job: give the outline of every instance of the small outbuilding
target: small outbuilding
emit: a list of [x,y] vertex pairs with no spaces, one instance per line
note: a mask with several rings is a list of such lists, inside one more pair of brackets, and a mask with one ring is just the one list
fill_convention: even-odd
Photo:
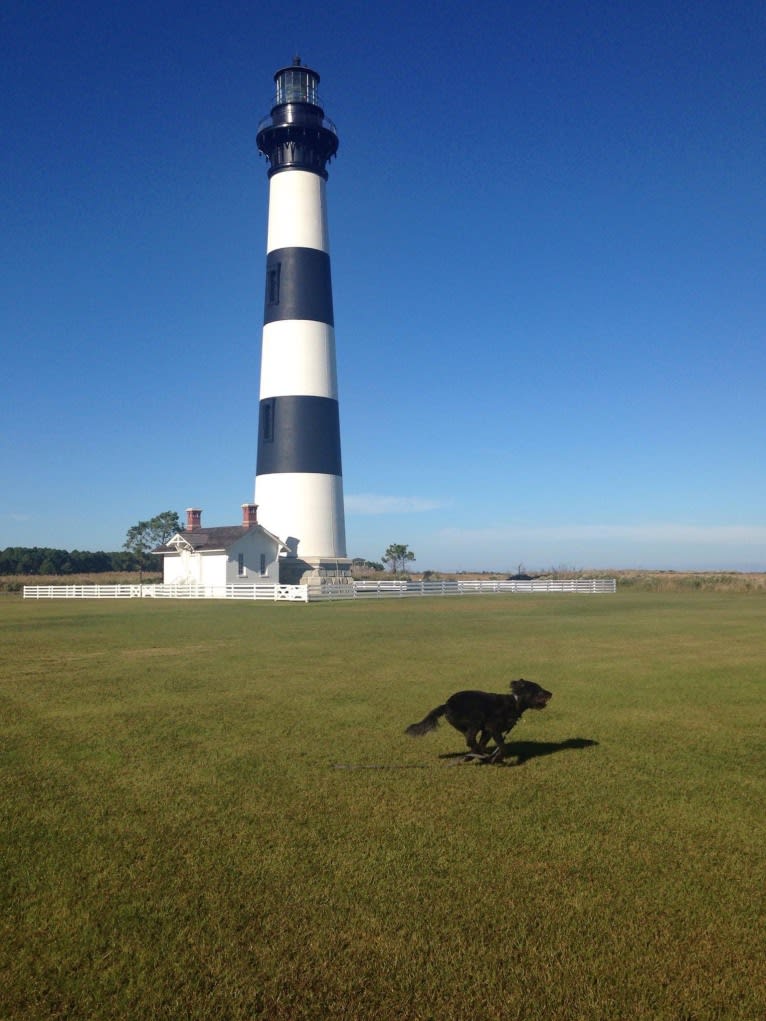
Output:
[[162,546],[152,552],[163,558],[163,583],[214,586],[263,583],[280,584],[280,554],[288,549],[279,538],[257,523],[257,504],[242,504],[242,524],[230,526],[203,527],[201,521],[202,511],[196,508],[186,509],[187,521],[185,529],[175,534]]

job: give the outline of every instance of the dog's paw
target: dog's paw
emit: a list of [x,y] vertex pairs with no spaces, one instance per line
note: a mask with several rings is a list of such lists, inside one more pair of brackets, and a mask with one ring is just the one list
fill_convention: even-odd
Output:
[[473,752],[469,752],[464,755],[460,761],[463,763],[473,763],[484,764],[489,760],[489,756],[485,753]]

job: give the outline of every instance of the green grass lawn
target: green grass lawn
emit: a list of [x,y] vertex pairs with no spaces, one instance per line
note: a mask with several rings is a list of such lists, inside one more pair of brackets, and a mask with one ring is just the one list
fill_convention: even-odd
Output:
[[[199,602],[4,602],[0,608],[2,739],[0,754],[0,1019],[189,1019],[194,1021],[355,1019],[553,1021],[758,1021],[766,1015],[764,946],[766,601],[761,595],[619,593],[615,596],[519,595],[306,605]],[[510,738],[524,764],[502,767],[456,764],[463,737],[446,725],[422,739],[408,739],[403,729],[461,687],[503,691],[519,675],[538,681],[555,693],[545,712],[527,714]]]

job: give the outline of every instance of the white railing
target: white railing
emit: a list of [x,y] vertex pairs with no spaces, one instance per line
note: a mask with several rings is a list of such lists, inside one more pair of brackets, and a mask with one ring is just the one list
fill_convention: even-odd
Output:
[[481,580],[443,581],[374,580],[324,584],[313,586],[268,584],[211,586],[183,584],[132,585],[70,585],[23,586],[24,599],[120,599],[143,598],[166,599],[229,599],[308,602],[345,599],[508,593],[549,593],[612,594],[616,592],[616,579],[537,579],[529,581],[487,581]]
[[488,581],[484,580],[434,581],[381,580],[357,581],[350,584],[324,584],[310,589],[309,601],[356,598],[383,598],[434,595],[452,595],[510,593],[551,593],[612,594],[616,593],[616,579],[535,579],[528,581]]
[[140,597],[143,589],[150,587],[130,584],[113,585],[86,584],[88,585],[57,585],[23,586],[23,597],[27,599],[85,599],[89,598],[102,599],[127,599]]
[[142,598],[169,599],[231,599],[308,602],[308,591],[306,586],[293,586],[268,584],[211,586],[182,584],[132,585],[72,585],[24,586],[23,595],[25,599],[119,599]]

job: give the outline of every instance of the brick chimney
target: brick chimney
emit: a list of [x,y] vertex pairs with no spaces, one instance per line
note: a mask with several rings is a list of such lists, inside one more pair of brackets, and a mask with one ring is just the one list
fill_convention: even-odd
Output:
[[258,504],[242,504],[242,526],[245,528],[249,528],[257,525],[257,514]]
[[201,529],[201,516],[202,512],[200,509],[192,508],[187,508],[186,513],[187,518],[186,525],[186,531],[195,531]]

